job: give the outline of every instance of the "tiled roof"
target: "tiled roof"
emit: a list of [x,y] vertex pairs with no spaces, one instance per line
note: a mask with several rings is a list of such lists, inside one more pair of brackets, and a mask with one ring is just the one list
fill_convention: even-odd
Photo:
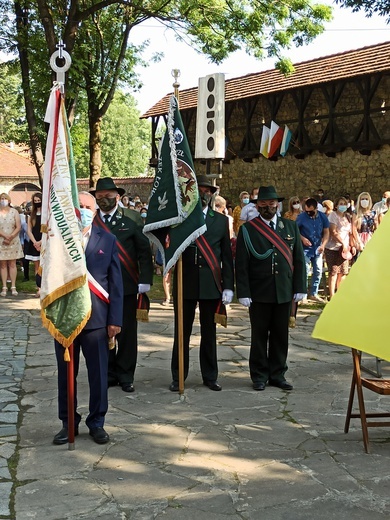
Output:
[[[253,97],[271,93],[295,89],[309,85],[313,85],[386,71],[390,71],[390,41],[383,43],[299,63],[294,65],[296,71],[287,77],[276,69],[264,71],[226,80],[225,85],[225,103],[239,99]],[[198,87],[180,91],[180,111],[196,107]],[[140,117],[144,118],[162,115],[168,112],[170,93],[163,98]]]
[[31,177],[32,180],[38,180],[38,175],[36,169],[29,156],[28,150],[26,151],[26,147],[19,147],[15,145],[14,150],[8,145],[0,143],[0,178],[9,177],[14,178],[16,182],[19,177]]

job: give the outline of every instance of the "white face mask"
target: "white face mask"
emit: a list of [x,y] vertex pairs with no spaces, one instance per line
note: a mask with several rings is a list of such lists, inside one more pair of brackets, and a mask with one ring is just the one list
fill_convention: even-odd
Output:
[[0,205],[4,207],[8,206],[9,202],[7,199],[1,199],[0,201]]
[[292,205],[293,209],[299,209],[300,208],[300,204],[294,204]]
[[382,199],[382,203],[386,203],[387,199],[388,198],[384,197]]
[[369,205],[369,200],[365,199],[362,199],[360,202],[360,203],[363,209],[364,207],[364,209],[367,208]]

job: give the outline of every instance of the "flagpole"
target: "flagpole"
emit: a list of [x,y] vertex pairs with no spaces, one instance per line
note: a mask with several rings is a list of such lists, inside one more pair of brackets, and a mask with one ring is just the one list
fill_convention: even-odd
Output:
[[[74,346],[72,342],[68,349],[70,358],[67,364],[67,401],[68,423],[68,451],[74,451],[75,447],[74,398]],[[65,45],[61,39],[56,46],[58,50],[51,55],[50,61],[50,65],[53,71],[56,72],[56,83],[58,84],[62,97],[65,98],[65,74],[71,64],[71,57],[65,50]],[[57,58],[64,62],[60,67],[57,63]]]
[[[176,264],[177,276],[177,303],[175,311],[177,314],[178,340],[178,357],[179,389],[179,395],[182,400],[184,397],[184,348],[183,311],[183,275],[182,256],[181,254]],[[174,86],[174,96],[176,97],[179,109],[179,90],[180,84],[177,82],[180,75],[180,69],[173,69],[171,73],[174,79],[173,88]]]

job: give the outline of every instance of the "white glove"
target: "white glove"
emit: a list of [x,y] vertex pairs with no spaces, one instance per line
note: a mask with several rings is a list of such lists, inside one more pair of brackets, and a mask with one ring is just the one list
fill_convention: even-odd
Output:
[[233,291],[228,289],[224,289],[222,295],[222,303],[225,305],[227,305],[231,303],[233,298]]
[[151,284],[138,284],[138,293],[141,294],[150,291],[151,286],[149,285]]
[[244,306],[249,308],[252,302],[251,298],[239,298],[239,303],[243,305]]
[[299,302],[303,300],[307,297],[307,294],[305,293],[296,293],[295,295],[294,293],[293,300],[295,302]]

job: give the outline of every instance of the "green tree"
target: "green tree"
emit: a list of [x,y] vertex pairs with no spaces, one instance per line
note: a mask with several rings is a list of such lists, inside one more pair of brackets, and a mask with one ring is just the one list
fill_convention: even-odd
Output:
[[5,63],[0,63],[0,142],[7,142],[13,141],[19,143],[28,141],[28,136],[25,112],[23,104],[20,73],[18,65],[14,62],[7,62]]
[[143,175],[148,174],[148,164],[150,152],[151,131],[149,122],[139,119],[140,113],[136,106],[136,102],[132,96],[121,92],[117,92],[103,121],[102,126],[102,174],[105,176],[115,176],[119,177]]
[[[47,98],[48,89],[43,76],[47,70],[48,57],[56,50],[56,44],[60,34],[68,51],[72,56],[73,63],[68,75],[67,90],[70,120],[76,115],[79,87],[86,90],[88,109],[90,169],[90,184],[94,186],[100,174],[101,122],[113,98],[115,90],[123,81],[133,87],[138,83],[133,73],[135,66],[141,58],[143,48],[134,48],[128,45],[129,36],[132,28],[151,19],[159,20],[170,30],[174,31],[179,40],[185,41],[216,63],[222,62],[230,53],[242,48],[259,59],[270,55],[277,59],[277,65],[285,74],[294,71],[291,62],[283,58],[283,51],[293,46],[299,46],[311,41],[324,30],[323,22],[331,20],[331,7],[319,4],[312,4],[310,0],[290,0],[266,2],[262,0],[209,0],[200,3],[196,0],[71,0],[67,2],[60,0],[24,0],[22,5],[18,0],[0,0],[0,37],[0,45],[7,49],[17,46],[22,73],[22,81],[30,139],[37,169],[40,175],[42,163],[39,141],[39,100]],[[14,25],[10,26],[7,16],[1,13],[14,11]],[[38,60],[40,71],[33,70]],[[42,38],[42,27],[44,31],[44,42]]]
[[386,22],[390,23],[390,0],[335,0],[335,3],[339,5],[344,8],[351,8],[353,12],[365,11],[367,17],[370,17],[375,14],[383,17],[387,19]]

